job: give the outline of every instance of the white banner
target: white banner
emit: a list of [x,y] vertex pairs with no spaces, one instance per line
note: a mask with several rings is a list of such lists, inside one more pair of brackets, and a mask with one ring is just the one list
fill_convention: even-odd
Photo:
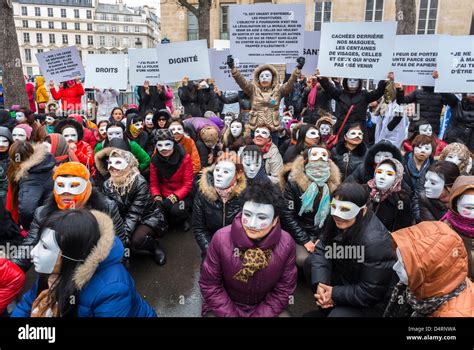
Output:
[[40,68],[41,74],[45,77],[45,81],[48,82],[52,80],[57,83],[84,77],[84,68],[77,49],[75,46],[68,47],[35,54]]
[[128,53],[129,63],[129,77],[130,85],[135,86],[142,86],[145,80],[149,81],[151,86],[160,83],[160,71],[157,58],[157,53],[156,49],[152,48],[150,49],[129,49]]
[[439,36],[435,35],[396,35],[395,48],[392,61],[392,68],[395,77],[395,81],[408,85],[435,86],[435,81],[432,77],[432,73],[436,68],[436,64],[438,53],[438,46]]
[[111,88],[119,90],[127,90],[127,73],[128,59],[127,55],[119,54],[97,54],[95,55],[88,55],[86,69],[85,88],[94,88],[104,89]]
[[303,53],[304,38],[305,8],[304,4],[260,4],[256,5],[229,5],[229,24],[230,46],[233,57],[234,56],[242,61],[260,63],[282,63],[293,62]]
[[157,45],[158,62],[160,69],[161,83],[169,83],[181,81],[183,77],[188,76],[190,80],[206,79],[210,77],[209,57],[206,39],[190,41]]
[[[302,71],[304,75],[308,76],[313,74],[318,66],[318,61],[320,42],[320,31],[306,31],[304,35],[304,42],[303,57],[305,57],[305,64]],[[291,74],[296,67],[297,63],[293,62],[294,63],[286,63],[286,72]]]
[[229,49],[230,47],[230,42],[229,40],[225,40],[215,39],[214,42],[213,48],[216,49],[221,50],[225,49]]
[[[228,54],[229,56],[231,51],[227,50],[221,50],[209,49],[209,58],[211,69],[211,76],[215,81],[215,83],[221,91],[237,91],[241,89],[236,83],[234,79],[231,74],[231,70],[229,68],[226,63]],[[253,80],[253,73],[258,64],[254,63],[242,63],[238,61],[240,60],[235,60],[235,65],[240,71],[244,77],[248,80]]]
[[397,23],[393,22],[337,22],[332,23],[323,23],[321,31],[321,40],[318,65],[322,76],[381,80],[386,78],[389,71],[391,71],[392,59],[394,49]]
[[468,36],[441,36],[439,39],[439,46],[437,68],[439,74],[439,78],[435,80],[435,92],[470,93],[474,93],[474,35]]

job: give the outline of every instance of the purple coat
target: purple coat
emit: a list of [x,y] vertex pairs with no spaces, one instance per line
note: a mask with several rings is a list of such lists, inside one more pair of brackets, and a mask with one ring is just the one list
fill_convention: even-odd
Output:
[[[287,307],[290,296],[295,292],[297,277],[295,243],[289,234],[282,230],[279,222],[267,236],[260,242],[253,241],[247,237],[241,223],[241,212],[235,218],[232,224],[217,231],[214,235],[208,249],[202,268],[199,282],[203,299],[203,305],[202,314],[204,315],[211,311],[218,317],[276,317]],[[245,283],[232,278],[242,267],[241,258],[234,252],[257,247],[263,250],[272,249],[271,259],[268,266],[264,269],[258,271]]]

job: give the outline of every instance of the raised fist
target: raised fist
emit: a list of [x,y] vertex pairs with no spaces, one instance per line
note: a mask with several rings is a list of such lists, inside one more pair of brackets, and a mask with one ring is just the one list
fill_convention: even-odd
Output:
[[297,67],[300,71],[302,69],[305,63],[305,58],[303,57],[298,57],[297,60]]
[[229,68],[232,69],[234,68],[235,64],[234,60],[232,56],[233,55],[229,55],[227,56],[227,60],[226,62]]

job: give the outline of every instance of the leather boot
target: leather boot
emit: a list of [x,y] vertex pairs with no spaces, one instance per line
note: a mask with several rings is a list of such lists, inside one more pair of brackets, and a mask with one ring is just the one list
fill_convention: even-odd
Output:
[[159,244],[154,238],[149,235],[148,234],[142,244],[138,247],[137,246],[137,250],[145,250],[150,252],[153,256],[154,261],[159,265],[161,266],[165,264],[167,259],[166,254]]

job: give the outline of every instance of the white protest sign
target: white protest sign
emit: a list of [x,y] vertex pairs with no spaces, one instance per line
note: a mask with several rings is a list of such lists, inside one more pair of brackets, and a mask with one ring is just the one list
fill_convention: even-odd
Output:
[[85,79],[85,88],[93,88],[106,89],[111,87],[118,90],[127,90],[127,68],[128,59],[127,55],[119,54],[92,54],[87,56],[87,61]]
[[75,46],[68,47],[35,54],[40,68],[41,74],[45,77],[45,81],[49,81],[52,80],[57,83],[62,82],[76,78],[80,78],[84,77],[84,68],[77,49]]
[[221,50],[225,49],[229,49],[230,47],[230,42],[229,40],[225,40],[215,39],[214,42],[213,48],[216,49]]
[[128,53],[129,63],[129,77],[130,85],[135,86],[142,86],[145,80],[149,81],[152,86],[160,82],[160,72],[157,57],[157,53],[156,49],[152,48],[150,49],[129,49]]
[[474,35],[468,36],[441,36],[439,39],[439,46],[437,68],[439,74],[439,78],[435,80],[435,92],[470,93],[474,93]]
[[374,79],[379,80],[386,79],[387,74],[391,69],[392,59],[395,42],[397,22],[349,22],[347,23],[335,22],[333,23],[323,23],[321,31],[321,40],[318,65],[322,76],[328,76],[365,79]]
[[191,80],[205,79],[210,77],[209,55],[206,40],[195,40],[192,41],[172,43],[161,45],[157,45],[158,63],[160,68],[161,82],[166,83],[181,81],[185,75]]
[[260,4],[256,5],[229,5],[229,25],[230,45],[231,51],[234,56],[242,61],[260,63],[280,63],[293,62],[303,53],[305,14],[305,8],[304,4]]
[[436,68],[436,64],[438,52],[438,44],[439,36],[435,35],[396,35],[395,46],[392,62],[392,68],[395,77],[395,81],[408,85],[435,86],[435,81],[432,77],[432,73]]
[[[221,50],[209,49],[209,58],[211,69],[211,76],[215,81],[215,83],[221,91],[236,91],[240,90],[240,88],[235,81],[231,74],[231,70],[229,68],[226,63],[228,54],[229,56],[231,51],[227,50]],[[237,60],[236,59],[235,66],[247,80],[253,80],[253,73],[258,64],[254,63],[242,63]]]
[[[305,64],[301,72],[305,75],[312,75],[318,67],[318,61],[320,41],[320,31],[306,31],[304,35],[304,42],[303,57],[305,57]],[[296,62],[286,64],[286,73],[292,73],[295,68],[297,64]]]

